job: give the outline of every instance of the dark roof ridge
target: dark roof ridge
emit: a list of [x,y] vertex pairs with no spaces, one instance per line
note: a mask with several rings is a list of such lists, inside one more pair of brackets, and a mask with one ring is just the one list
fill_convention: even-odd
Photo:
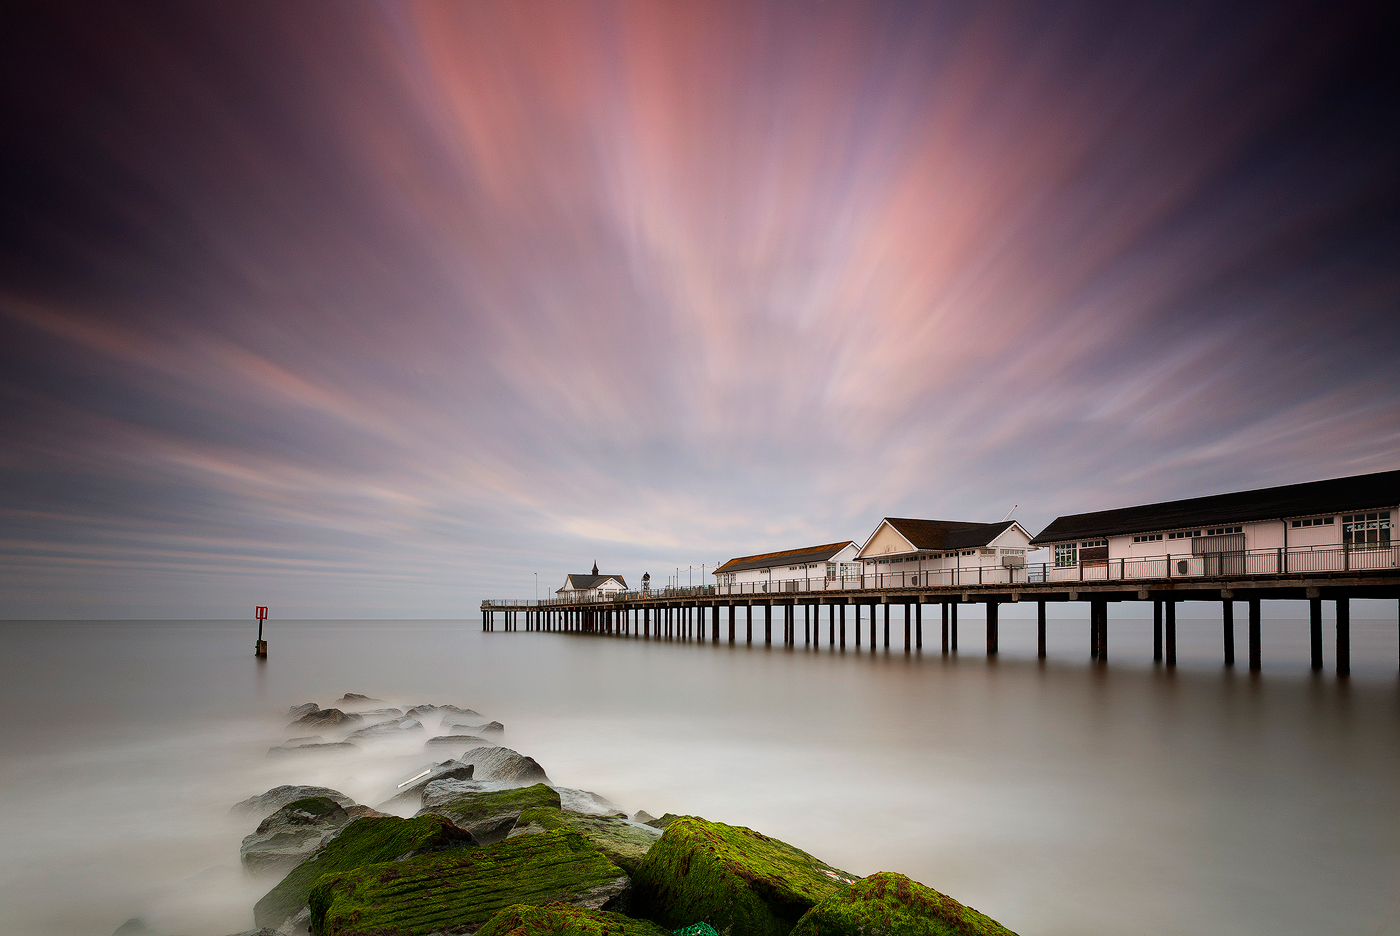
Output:
[[1338,513],[1400,504],[1400,470],[1388,471],[1189,498],[1062,516],[1055,519],[1031,541],[1037,545],[1078,538],[1152,532],[1220,523],[1253,522],[1314,514]]
[[754,568],[762,568],[783,563],[825,559],[839,552],[855,541],[848,540],[839,542],[732,558],[715,569],[715,573],[726,572],[743,571]]

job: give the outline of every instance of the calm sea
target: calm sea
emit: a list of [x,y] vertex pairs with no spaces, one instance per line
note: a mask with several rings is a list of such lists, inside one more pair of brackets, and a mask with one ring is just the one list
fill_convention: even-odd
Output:
[[162,935],[219,936],[252,927],[251,905],[270,885],[242,877],[237,847],[249,824],[226,815],[232,802],[282,783],[327,784],[373,806],[395,782],[433,759],[414,747],[287,760],[264,752],[286,738],[287,706],[359,691],[395,704],[454,703],[506,723],[506,745],[536,757],[557,784],[595,790],[630,811],[689,813],[757,828],[857,874],[898,870],[978,908],[1022,934],[1375,934],[1400,932],[1400,721],[1396,621],[1353,621],[1353,679],[1308,674],[1306,621],[1264,620],[1264,675],[1221,669],[1217,621],[1181,622],[1181,665],[1173,674],[1151,666],[1150,622],[1113,622],[1108,666],[1090,664],[1085,621],[1051,621],[1049,661],[1033,659],[1033,623],[1003,621],[1000,659],[980,655],[980,623],[963,622],[961,656],[941,656],[931,627],[923,654],[818,651],[523,633],[482,634],[476,622],[271,622],[269,660],[254,661],[249,622],[11,622],[3,624],[3,743],[0,753],[0,929],[13,933],[105,936],[135,915]]

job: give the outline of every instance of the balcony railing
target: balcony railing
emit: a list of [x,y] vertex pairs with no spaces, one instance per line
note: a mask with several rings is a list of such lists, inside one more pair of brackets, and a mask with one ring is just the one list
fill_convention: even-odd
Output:
[[998,565],[876,573],[832,578],[819,577],[717,585],[687,586],[612,592],[602,595],[536,600],[489,600],[487,607],[505,608],[614,603],[639,600],[677,600],[751,596],[757,597],[909,588],[1151,580],[1214,577],[1257,577],[1395,569],[1400,568],[1400,546],[1363,544],[1347,547],[1263,549],[1197,555],[1189,553],[1140,558],[1121,558],[1084,562],[1066,567],[1047,562],[1010,568]]

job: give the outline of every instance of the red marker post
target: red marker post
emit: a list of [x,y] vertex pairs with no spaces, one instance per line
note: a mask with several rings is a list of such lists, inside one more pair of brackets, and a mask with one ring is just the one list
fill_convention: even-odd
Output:
[[256,643],[255,656],[263,658],[267,657],[267,643],[263,638],[263,623],[267,618],[269,609],[265,606],[257,606],[255,609],[255,616],[258,622],[258,637]]

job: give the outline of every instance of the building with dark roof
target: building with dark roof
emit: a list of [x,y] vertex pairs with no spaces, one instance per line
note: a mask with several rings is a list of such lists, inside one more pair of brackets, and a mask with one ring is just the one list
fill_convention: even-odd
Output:
[[567,574],[564,585],[556,591],[556,596],[562,599],[573,600],[601,597],[628,590],[624,577],[617,575],[599,574],[598,567],[595,561],[591,574]]
[[991,523],[901,518],[883,518],[856,556],[865,576],[877,575],[881,583],[889,583],[888,576],[895,576],[911,585],[924,573],[956,573],[960,570],[987,567],[1019,569],[1024,567],[1031,540],[1030,534],[1014,519]]
[[[1322,552],[1351,553],[1388,551],[1391,543],[1391,523],[1400,502],[1400,471],[1383,472],[1058,517],[1035,537],[1032,544],[1052,549],[1054,569],[1073,569],[1122,562],[1131,563],[1169,557],[1173,574],[1234,574],[1255,571],[1284,571],[1318,564]],[[1336,567],[1361,568],[1365,559],[1347,559]],[[1256,558],[1271,568],[1255,570]]]
[[759,586],[756,590],[766,590],[762,587],[770,582],[805,580],[837,580],[859,575],[858,567],[852,563],[858,547],[852,540],[734,558],[719,566],[714,572],[716,584],[720,586]]

